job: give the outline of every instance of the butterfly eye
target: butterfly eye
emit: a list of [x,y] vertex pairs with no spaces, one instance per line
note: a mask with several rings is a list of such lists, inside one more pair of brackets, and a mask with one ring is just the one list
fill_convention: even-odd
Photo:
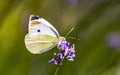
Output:
[[37,31],[38,32],[40,32],[39,28]]

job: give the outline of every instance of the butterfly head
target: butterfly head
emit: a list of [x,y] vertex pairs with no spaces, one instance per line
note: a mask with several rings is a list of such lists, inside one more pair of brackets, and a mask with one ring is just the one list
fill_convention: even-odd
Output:
[[59,37],[59,40],[60,42],[65,40],[65,37]]

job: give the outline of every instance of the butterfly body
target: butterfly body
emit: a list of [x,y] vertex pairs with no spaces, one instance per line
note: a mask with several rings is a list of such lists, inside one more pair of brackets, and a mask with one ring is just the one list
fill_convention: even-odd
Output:
[[44,19],[42,18],[40,18],[36,16],[31,15],[30,17],[29,24],[28,34],[25,36],[25,43],[26,47],[28,50],[29,51],[34,54],[40,54],[49,50],[54,47],[61,41],[65,39],[65,38],[60,36],[56,29],[48,22]]

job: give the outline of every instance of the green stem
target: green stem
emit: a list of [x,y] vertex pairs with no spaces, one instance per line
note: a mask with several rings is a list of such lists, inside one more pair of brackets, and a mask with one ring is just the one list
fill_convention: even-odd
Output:
[[58,66],[54,74],[55,75],[57,75],[58,71],[60,67],[61,66]]
[[59,61],[59,65],[58,63],[57,68],[54,74],[55,75],[57,75],[58,71],[62,65],[62,63],[64,59],[62,59],[60,63]]

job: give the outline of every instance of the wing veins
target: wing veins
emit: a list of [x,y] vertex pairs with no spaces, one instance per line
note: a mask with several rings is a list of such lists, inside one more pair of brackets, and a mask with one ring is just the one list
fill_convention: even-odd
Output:
[[31,43],[53,43],[50,41],[35,41],[31,42],[28,42],[28,44]]

